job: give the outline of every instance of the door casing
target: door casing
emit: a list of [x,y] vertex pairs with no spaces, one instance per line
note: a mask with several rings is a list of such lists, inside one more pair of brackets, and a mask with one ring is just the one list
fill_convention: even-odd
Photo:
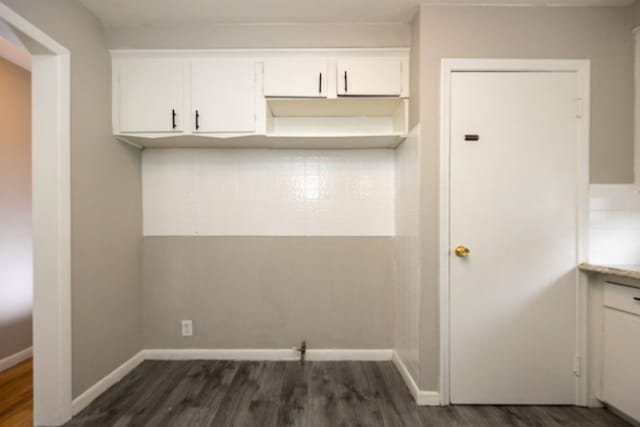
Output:
[[[589,163],[590,123],[590,60],[506,59],[443,59],[441,64],[440,111],[441,126],[440,139],[440,198],[439,202],[440,228],[439,266],[440,270],[439,285],[440,305],[440,393],[442,405],[450,405],[450,256],[450,101],[451,73],[456,72],[575,72],[578,80],[578,93],[581,101],[579,107],[581,119],[578,131],[578,149],[576,153],[578,165],[577,186],[576,190],[578,205],[576,214],[578,227],[577,234],[577,263],[586,262],[588,254],[589,217]],[[588,354],[588,320],[587,316],[588,298],[588,282],[585,274],[576,270],[576,330],[575,345],[578,363],[575,390],[575,405],[588,406],[587,358]]]
[[71,207],[70,170],[70,114],[71,54],[69,50],[0,1],[0,18],[33,41],[32,62],[32,187],[33,255],[33,347],[34,372],[33,411],[35,425],[61,425],[71,418],[72,395],[71,334]]

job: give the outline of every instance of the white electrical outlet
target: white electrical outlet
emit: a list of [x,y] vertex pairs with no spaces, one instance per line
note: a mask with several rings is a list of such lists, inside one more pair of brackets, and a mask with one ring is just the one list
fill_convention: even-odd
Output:
[[192,336],[193,334],[193,325],[192,320],[182,320],[181,324],[182,326],[182,336]]

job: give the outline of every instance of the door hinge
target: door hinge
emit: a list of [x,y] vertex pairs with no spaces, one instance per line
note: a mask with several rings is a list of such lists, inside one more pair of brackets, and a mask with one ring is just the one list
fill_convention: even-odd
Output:
[[584,114],[584,103],[583,99],[579,98],[576,101],[576,118],[581,119],[583,118]]
[[573,371],[575,375],[575,376],[579,377],[581,374],[581,358],[579,354],[575,354],[574,356],[573,365]]

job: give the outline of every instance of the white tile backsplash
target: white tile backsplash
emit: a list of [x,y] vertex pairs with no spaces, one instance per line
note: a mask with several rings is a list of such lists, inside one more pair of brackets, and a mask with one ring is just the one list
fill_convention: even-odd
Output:
[[249,235],[254,236],[393,236],[395,229],[395,156],[393,150],[268,150],[148,149],[143,152],[143,215],[145,236]]
[[595,264],[640,264],[640,191],[637,186],[631,184],[627,185],[591,185],[590,192],[590,220],[591,224],[590,239],[590,249],[589,262]]

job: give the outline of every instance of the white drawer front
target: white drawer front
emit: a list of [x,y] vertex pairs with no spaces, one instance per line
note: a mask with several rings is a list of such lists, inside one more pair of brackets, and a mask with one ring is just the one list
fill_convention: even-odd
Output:
[[609,307],[628,312],[633,314],[640,315],[640,288],[637,288],[615,284],[607,282],[604,288],[604,305]]
[[604,347],[603,400],[635,419],[640,421],[640,316],[605,308]]

